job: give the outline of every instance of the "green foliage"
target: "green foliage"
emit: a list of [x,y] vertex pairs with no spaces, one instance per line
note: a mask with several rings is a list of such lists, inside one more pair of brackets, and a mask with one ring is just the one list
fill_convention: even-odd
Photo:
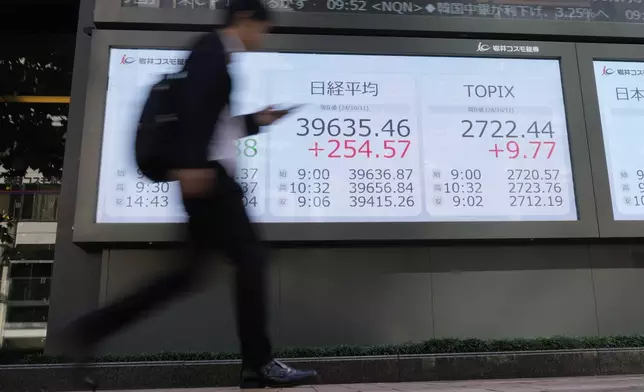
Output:
[[0,169],[5,169],[4,178],[18,178],[23,177],[29,168],[38,171],[46,178],[52,178],[61,179],[63,164],[68,105],[5,103],[0,103],[0,156]]
[[3,211],[0,211],[0,267],[8,264],[11,259],[13,255],[14,247],[14,240],[13,231],[14,233],[15,222],[9,214]]
[[0,95],[25,95],[48,96],[68,96],[71,88],[74,47],[74,41],[69,39],[49,40],[41,38],[37,40],[24,36],[16,36],[16,41],[21,41],[25,44],[14,43],[8,47],[4,48],[0,56]]
[[7,103],[2,101],[2,96],[70,96],[73,64],[74,41],[66,38],[59,39],[46,37],[36,38],[17,35],[0,54],[0,174],[6,178],[21,178],[28,168],[38,171],[47,179],[61,177],[67,119],[68,104]]
[[[644,336],[613,336],[611,337],[583,337],[579,338],[561,337],[526,339],[485,340],[475,339],[439,339],[396,345],[348,346],[302,348],[290,348],[278,350],[275,354],[278,358],[300,359],[305,358],[358,357],[374,356],[452,354],[508,352],[565,350],[621,348],[644,348]],[[239,359],[240,355],[232,353],[159,353],[131,356],[108,356],[96,358],[96,362],[146,362],[169,361],[202,361]],[[40,364],[68,362],[64,357],[45,356],[41,353],[27,353],[20,356],[13,352],[4,353],[0,350],[0,364],[7,363]]]

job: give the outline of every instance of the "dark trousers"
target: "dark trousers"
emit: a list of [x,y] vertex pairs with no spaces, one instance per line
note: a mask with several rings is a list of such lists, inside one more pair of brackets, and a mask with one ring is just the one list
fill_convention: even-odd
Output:
[[[195,284],[209,261],[211,250],[221,251],[232,260],[236,268],[235,289],[237,325],[244,365],[249,368],[256,369],[272,360],[270,342],[267,335],[266,290],[267,256],[248,217],[242,200],[243,194],[239,186],[218,167],[219,173],[214,193],[206,198],[184,200],[184,205],[189,217],[189,238],[188,242],[189,256],[177,269],[145,286],[138,291],[104,308],[91,313],[80,320],[77,326],[86,344],[94,344],[110,334],[135,321],[160,305],[185,293]],[[195,315],[194,323],[199,321]]]

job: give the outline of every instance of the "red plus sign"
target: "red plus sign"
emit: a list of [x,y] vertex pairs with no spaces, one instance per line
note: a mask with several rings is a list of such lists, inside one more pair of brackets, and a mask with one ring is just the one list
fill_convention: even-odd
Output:
[[319,147],[318,142],[316,141],[313,148],[309,148],[309,151],[313,151],[315,157],[318,157],[318,155],[320,151],[324,151],[324,149]]
[[500,149],[499,148],[497,144],[495,144],[493,149],[490,149],[489,152],[491,152],[495,153],[495,157],[498,158],[500,153],[504,152],[504,150]]

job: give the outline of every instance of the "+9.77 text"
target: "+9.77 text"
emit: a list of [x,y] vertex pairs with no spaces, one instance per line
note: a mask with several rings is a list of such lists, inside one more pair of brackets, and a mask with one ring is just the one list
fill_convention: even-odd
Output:
[[491,153],[497,158],[501,158],[505,157],[509,159],[539,159],[541,158],[550,159],[555,151],[556,142],[552,141],[530,141],[521,143],[514,141],[509,141],[509,142],[502,144],[495,143],[493,147],[488,150]]

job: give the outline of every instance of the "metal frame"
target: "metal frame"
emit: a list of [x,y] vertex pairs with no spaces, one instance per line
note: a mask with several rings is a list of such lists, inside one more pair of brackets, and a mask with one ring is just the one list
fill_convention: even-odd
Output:
[[579,44],[577,48],[583,102],[586,113],[588,139],[592,168],[600,235],[602,237],[644,237],[644,221],[615,221],[613,211],[606,154],[603,137],[601,118],[593,65],[593,60],[618,61],[629,61],[644,62],[644,48],[636,45]]
[[[259,225],[268,241],[347,241],[465,239],[586,238],[598,236],[593,191],[576,57],[573,44],[554,43],[514,42],[513,45],[539,45],[540,54],[520,53],[504,53],[503,57],[560,58],[573,168],[579,220],[570,222],[448,222],[388,223],[268,223]],[[180,239],[182,224],[95,224],[103,122],[105,109],[109,51],[110,47],[183,49],[194,40],[196,33],[170,32],[97,31],[93,38],[85,122],[78,187],[78,195],[74,231],[74,242],[87,243],[117,243],[170,242]],[[410,55],[436,55],[501,57],[493,53],[476,53],[480,41],[443,39],[270,35],[267,40],[267,50],[276,51]]]
[[[306,12],[275,12],[275,26],[279,28],[291,29],[330,29],[412,32],[441,32],[461,35],[466,34],[504,34],[521,35],[605,37],[620,38],[624,37],[644,38],[644,25],[635,23],[518,20],[508,20],[408,15],[397,15]],[[185,27],[192,25],[211,26],[223,24],[225,11],[217,10],[210,11],[182,9],[152,8],[122,7],[119,0],[96,0],[94,19],[97,24],[113,24],[138,25],[143,24],[172,25]]]

